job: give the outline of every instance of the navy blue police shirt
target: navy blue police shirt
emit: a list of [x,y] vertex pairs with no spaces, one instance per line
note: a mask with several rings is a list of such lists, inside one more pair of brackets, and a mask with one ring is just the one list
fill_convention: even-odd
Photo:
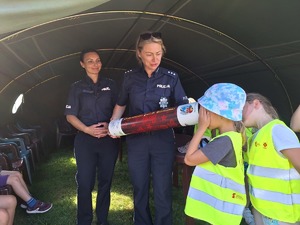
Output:
[[109,122],[117,99],[117,91],[115,83],[112,79],[104,78],[99,77],[97,83],[93,83],[92,79],[86,75],[85,78],[72,84],[67,102],[65,109],[65,115],[72,115],[77,116],[79,120],[87,126],[95,124],[99,122]]
[[129,109],[128,110],[129,116],[133,116],[147,113],[160,110],[166,108],[172,107],[188,103],[188,99],[182,86],[177,73],[166,69],[159,66],[153,73],[151,77],[149,78],[143,67],[135,69],[127,71],[124,75],[123,85],[118,99],[117,104],[121,106],[127,105]]

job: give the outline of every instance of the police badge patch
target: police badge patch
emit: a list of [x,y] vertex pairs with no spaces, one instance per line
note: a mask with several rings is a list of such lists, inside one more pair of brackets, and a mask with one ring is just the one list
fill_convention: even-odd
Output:
[[161,97],[160,99],[160,103],[159,101],[160,108],[165,109],[163,108],[167,108],[168,104],[168,99],[165,97]]

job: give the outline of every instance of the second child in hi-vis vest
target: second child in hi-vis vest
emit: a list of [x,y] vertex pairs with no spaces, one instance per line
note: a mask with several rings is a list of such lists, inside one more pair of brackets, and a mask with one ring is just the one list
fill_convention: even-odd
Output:
[[300,146],[299,141],[295,133],[280,120],[276,111],[269,100],[260,94],[254,93],[248,93],[246,103],[243,112],[243,121],[246,127],[253,127],[258,129],[248,141],[248,153],[247,151],[249,165],[247,171],[250,198],[256,225],[300,225]]

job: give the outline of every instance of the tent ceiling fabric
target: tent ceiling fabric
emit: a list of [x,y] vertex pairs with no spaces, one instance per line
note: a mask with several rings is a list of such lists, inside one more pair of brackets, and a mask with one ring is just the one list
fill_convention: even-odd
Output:
[[86,1],[78,0],[50,0],[52,1],[44,0],[1,0],[0,5],[0,19],[1,23],[0,30],[0,34],[12,32],[23,29],[50,21],[82,11],[86,10],[104,3],[110,0],[84,0]]
[[[299,91],[297,91],[300,79],[300,32],[298,28],[300,1],[290,0],[288,3],[280,0],[267,1],[253,0],[240,1],[236,0],[176,0],[143,0],[79,1],[71,0],[53,4],[58,7],[57,13],[53,14],[54,8],[44,11],[38,1],[10,0],[0,4],[1,12],[6,9],[11,13],[17,13],[13,21],[1,19],[0,50],[0,104],[7,104],[0,109],[1,115],[10,112],[10,102],[14,101],[20,93],[25,93],[25,99],[30,99],[37,108],[50,109],[53,103],[57,109],[51,113],[61,113],[70,84],[82,77],[82,71],[79,65],[78,53],[85,47],[91,47],[99,49],[103,63],[102,75],[112,77],[120,85],[124,71],[136,66],[134,48],[136,39],[139,33],[150,30],[162,32],[167,49],[167,54],[163,61],[163,65],[178,72],[184,87],[189,96],[198,99],[208,87],[217,82],[232,82],[242,86],[248,92],[259,92],[270,98],[284,120],[288,121],[293,110],[299,103]],[[41,12],[43,17],[36,19],[37,12]],[[45,1],[50,4],[57,1]]]

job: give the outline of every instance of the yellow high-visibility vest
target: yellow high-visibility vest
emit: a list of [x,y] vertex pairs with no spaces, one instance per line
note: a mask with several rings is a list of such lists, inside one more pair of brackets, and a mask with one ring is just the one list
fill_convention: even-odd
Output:
[[272,130],[275,124],[281,124],[285,125],[282,121],[275,119],[267,124],[259,130],[257,134],[251,142],[248,149],[249,165],[247,172],[249,187],[250,200],[255,209],[265,216],[274,219],[285,222],[294,223],[300,220],[300,176],[288,159],[285,158],[279,155],[274,146],[272,139]]
[[244,208],[246,204],[246,196],[244,178],[244,170],[242,154],[242,137],[240,133],[231,131],[218,136],[228,136],[232,141],[235,153],[237,163],[236,167],[225,167],[219,164],[215,165],[211,161],[198,165],[195,169],[193,173],[187,198],[186,200],[185,213],[189,216],[206,221],[214,225],[239,225],[241,221]]
[[[245,131],[246,136],[247,140],[251,138],[253,135],[253,128],[246,128]],[[245,161],[248,165],[248,160],[249,162],[247,152],[245,149],[243,152],[244,163]],[[246,146],[248,150],[249,145],[248,147],[248,144],[250,142],[247,142],[247,146]]]

